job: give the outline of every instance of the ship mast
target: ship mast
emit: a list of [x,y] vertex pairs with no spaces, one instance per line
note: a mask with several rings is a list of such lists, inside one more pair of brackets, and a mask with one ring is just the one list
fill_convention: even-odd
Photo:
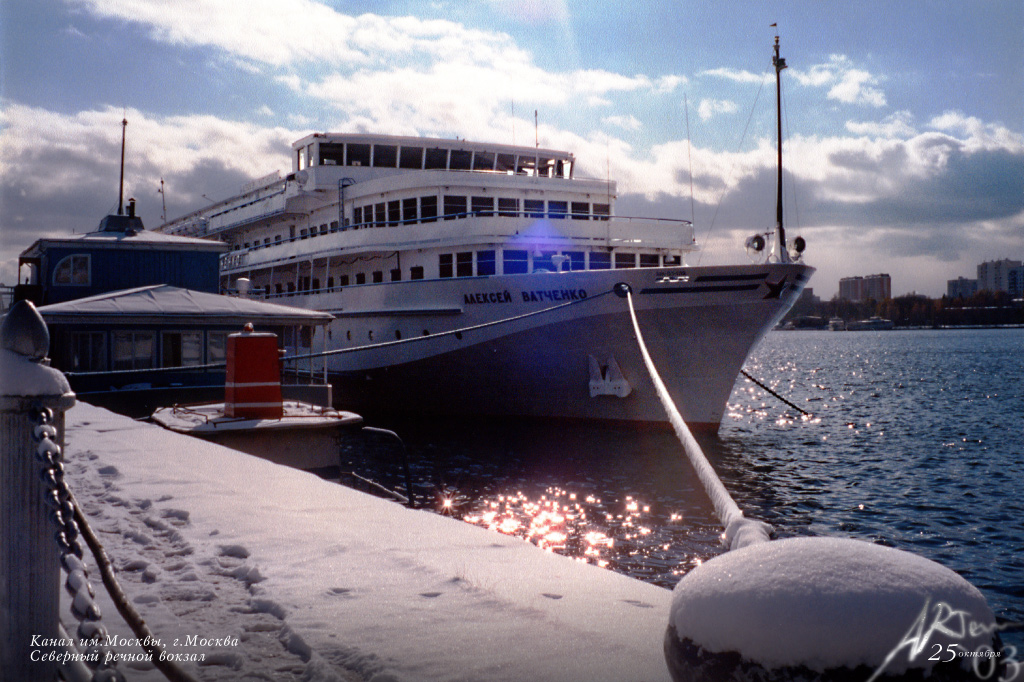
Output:
[[777,120],[777,195],[776,230],[778,238],[779,258],[780,262],[789,262],[789,257],[786,245],[783,217],[783,195],[782,132],[781,93],[781,71],[787,67],[785,60],[779,56],[779,36],[775,35],[773,64],[776,71],[776,98]]
[[122,136],[121,157],[120,172],[119,195],[119,202],[117,215],[123,215],[123,195],[124,173],[125,142],[127,121],[124,117],[122,123]]

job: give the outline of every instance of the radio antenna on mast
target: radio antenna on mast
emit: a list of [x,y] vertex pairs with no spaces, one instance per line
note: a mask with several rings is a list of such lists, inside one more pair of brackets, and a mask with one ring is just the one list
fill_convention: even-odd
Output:
[[122,138],[121,153],[120,172],[119,193],[118,210],[117,215],[123,215],[123,197],[124,175],[125,143],[127,122],[126,113],[122,121]]

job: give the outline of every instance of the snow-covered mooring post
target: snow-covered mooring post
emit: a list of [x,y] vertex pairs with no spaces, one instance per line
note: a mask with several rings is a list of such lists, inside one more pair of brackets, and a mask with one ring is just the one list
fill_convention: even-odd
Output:
[[638,344],[656,393],[725,530],[723,539],[729,551],[692,569],[676,585],[664,640],[665,661],[675,682],[708,682],[757,680],[761,682],[869,682],[926,678],[935,682],[1004,678],[998,673],[1004,662],[995,617],[982,594],[964,578],[935,562],[904,551],[847,538],[807,537],[771,540],[771,526],[745,517],[718,477],[672,401],[645,346],[627,283],[615,285],[615,294],[627,300]]
[[57,663],[32,660],[33,649],[45,654],[54,648],[33,646],[33,640],[59,640],[60,549],[54,538],[54,526],[44,497],[45,487],[41,479],[41,463],[36,457],[37,444],[32,435],[36,426],[32,414],[41,408],[52,410],[58,442],[64,441],[64,412],[75,404],[75,398],[63,373],[48,366],[49,333],[42,319],[30,302],[22,301],[11,307],[0,328],[0,499],[0,677],[13,680],[47,680],[55,678]]

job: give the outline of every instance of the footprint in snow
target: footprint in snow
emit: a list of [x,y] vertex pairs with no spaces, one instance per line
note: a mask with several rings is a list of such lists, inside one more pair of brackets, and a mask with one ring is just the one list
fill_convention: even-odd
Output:
[[235,545],[220,545],[219,548],[222,556],[228,556],[240,559],[247,559],[250,555],[248,549],[241,545],[233,544]]

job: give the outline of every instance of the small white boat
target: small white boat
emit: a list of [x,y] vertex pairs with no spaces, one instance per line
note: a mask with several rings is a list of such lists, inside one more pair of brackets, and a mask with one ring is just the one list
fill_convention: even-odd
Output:
[[341,429],[360,429],[363,425],[363,417],[352,412],[342,411],[298,401],[283,401],[283,415],[279,418],[257,418],[233,417],[225,415],[225,402],[188,405],[177,405],[157,409],[151,416],[151,420],[172,431],[213,441],[231,448],[281,464],[302,469],[314,469],[338,465],[338,453],[337,440]]

